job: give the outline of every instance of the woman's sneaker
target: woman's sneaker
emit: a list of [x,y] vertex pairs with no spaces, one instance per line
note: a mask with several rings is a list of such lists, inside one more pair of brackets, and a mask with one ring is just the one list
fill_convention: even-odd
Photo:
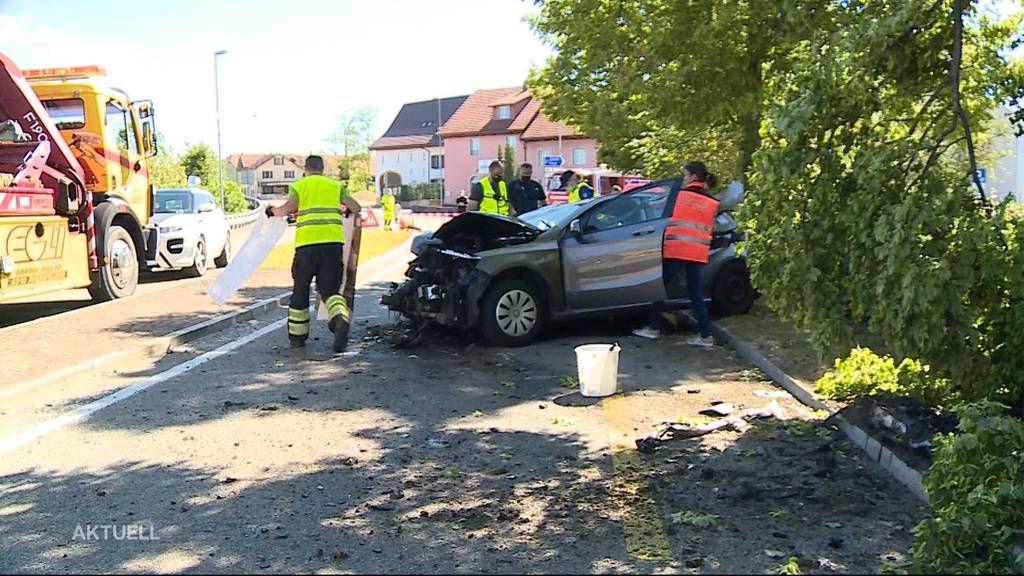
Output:
[[691,338],[687,340],[687,344],[691,346],[697,347],[710,348],[714,347],[715,343],[712,336],[703,337],[698,335]]
[[637,329],[632,332],[633,335],[636,336],[649,339],[658,339],[660,336],[660,331],[653,329],[649,327],[642,327],[644,328]]

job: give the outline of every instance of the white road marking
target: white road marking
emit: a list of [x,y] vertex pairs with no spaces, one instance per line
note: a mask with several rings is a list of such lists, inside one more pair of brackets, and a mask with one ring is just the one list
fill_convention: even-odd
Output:
[[0,439],[0,454],[8,453],[66,426],[77,423],[96,412],[102,409],[129,398],[151,387],[176,377],[206,363],[226,355],[243,346],[267,334],[280,329],[285,325],[286,319],[281,319],[241,338],[156,375],[145,381],[128,386],[102,398],[71,411],[61,416],[34,426],[22,432]]
[[[285,326],[287,319],[282,318],[256,331],[193,359],[173,367],[146,380],[126,387],[58,417],[29,428],[21,432],[0,439],[0,454],[6,454],[60,429],[79,422],[98,411],[131,397],[155,385],[184,374],[201,365],[224,356],[261,337]],[[376,270],[358,284],[369,284],[380,280],[408,265],[408,260],[399,259],[396,264]],[[371,263],[400,251],[405,252],[412,241],[408,240],[392,251],[370,261]],[[360,349],[338,355],[349,357],[359,355]]]

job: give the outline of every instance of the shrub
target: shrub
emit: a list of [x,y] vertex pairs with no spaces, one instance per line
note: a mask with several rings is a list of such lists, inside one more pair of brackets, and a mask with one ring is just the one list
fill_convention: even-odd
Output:
[[985,401],[957,408],[960,421],[958,433],[936,436],[933,465],[923,479],[935,517],[923,521],[914,528],[916,540],[913,550],[915,570],[925,573],[1009,573],[1024,574],[1024,422],[1006,414],[1007,406]]
[[825,398],[846,399],[858,396],[873,395],[884,392],[905,396],[913,396],[935,406],[940,406],[952,399],[952,391],[946,380],[936,378],[932,375],[928,366],[911,359],[904,359],[897,365],[891,356],[880,357],[868,348],[857,347],[846,358],[836,359],[833,369],[820,378],[816,384],[816,391]]

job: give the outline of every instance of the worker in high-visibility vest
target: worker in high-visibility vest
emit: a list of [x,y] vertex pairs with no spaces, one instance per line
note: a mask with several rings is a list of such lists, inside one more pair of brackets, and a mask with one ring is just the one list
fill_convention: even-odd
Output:
[[572,170],[568,170],[560,176],[564,188],[568,191],[568,202],[573,203],[599,196],[591,186],[576,173]]
[[[328,327],[334,334],[334,352],[343,352],[347,345],[350,320],[348,306],[340,292],[343,273],[343,246],[344,240],[343,217],[345,212],[359,213],[360,205],[350,197],[340,182],[323,175],[324,164],[321,156],[310,156],[305,159],[304,177],[289,185],[289,198],[279,206],[268,205],[266,211],[267,217],[284,216],[296,211],[295,253],[292,265],[293,289],[288,311],[288,334],[292,347],[304,346],[308,338],[310,326],[310,286],[314,277],[328,313]],[[344,213],[341,207],[342,203],[346,209]]]
[[394,196],[392,196],[389,190],[385,190],[382,196],[381,201],[384,224],[384,230],[391,230],[394,213],[395,201]]
[[[663,241],[663,276],[667,286],[671,286],[680,272],[685,272],[687,290],[698,324],[699,334],[687,341],[690,346],[711,347],[715,344],[710,332],[707,308],[701,287],[703,270],[708,261],[718,200],[709,194],[709,189],[715,186],[717,179],[702,162],[690,162],[685,165],[683,175],[684,185],[676,194],[670,219],[666,226]],[[664,302],[654,302],[651,308],[648,325],[633,332],[636,336],[652,339],[660,337]]]
[[507,187],[503,177],[503,164],[496,160],[490,163],[488,177],[474,183],[471,189],[468,205],[469,211],[475,211],[505,215],[510,215]]

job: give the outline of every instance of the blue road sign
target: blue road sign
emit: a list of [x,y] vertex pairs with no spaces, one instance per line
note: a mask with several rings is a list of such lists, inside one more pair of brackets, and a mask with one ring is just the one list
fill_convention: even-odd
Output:
[[543,156],[543,162],[545,168],[556,168],[561,167],[564,161],[562,156],[556,155]]

